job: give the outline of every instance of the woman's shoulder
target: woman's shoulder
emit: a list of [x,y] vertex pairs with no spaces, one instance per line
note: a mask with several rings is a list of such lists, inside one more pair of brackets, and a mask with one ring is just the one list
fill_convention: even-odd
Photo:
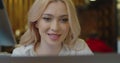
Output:
[[82,39],[77,39],[75,43],[71,49],[71,52],[73,52],[77,55],[93,55],[93,53],[88,46],[86,42]]
[[74,45],[73,46],[74,49],[80,50],[85,48],[86,46],[86,42],[82,39],[77,39]]
[[28,56],[29,52],[33,49],[33,45],[32,44],[30,45],[24,46],[20,46],[14,49],[12,53],[12,56]]
[[89,48],[86,42],[82,39],[78,39],[74,42],[76,43],[71,45],[70,46],[66,44],[63,44],[63,47],[59,54],[60,56],[64,56],[68,55],[72,56],[73,55],[93,55],[93,53]]

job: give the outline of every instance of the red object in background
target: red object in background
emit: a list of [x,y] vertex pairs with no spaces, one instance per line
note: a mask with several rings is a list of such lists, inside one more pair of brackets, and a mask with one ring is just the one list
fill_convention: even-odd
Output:
[[97,38],[88,38],[86,41],[86,42],[92,51],[95,52],[105,53],[106,51],[106,53],[109,52],[113,52],[113,49],[107,45],[106,45],[104,41]]

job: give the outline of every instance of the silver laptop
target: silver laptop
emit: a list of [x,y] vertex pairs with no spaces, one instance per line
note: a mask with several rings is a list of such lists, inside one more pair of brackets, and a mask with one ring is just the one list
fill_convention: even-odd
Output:
[[49,57],[11,57],[10,59],[10,63],[120,63],[120,55],[114,54],[96,54],[98,55],[90,56],[63,56]]
[[14,37],[10,23],[7,13],[2,0],[0,0],[0,46],[14,46],[16,42]]
[[120,63],[120,55],[114,54],[115,53],[111,54],[99,54],[92,56],[48,56],[34,57],[16,57],[4,56],[0,56],[0,63]]

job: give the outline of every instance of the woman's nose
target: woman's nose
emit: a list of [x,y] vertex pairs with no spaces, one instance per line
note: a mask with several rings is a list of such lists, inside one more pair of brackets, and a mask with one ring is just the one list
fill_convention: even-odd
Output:
[[58,21],[54,21],[52,22],[50,27],[52,31],[56,32],[59,31],[59,25]]

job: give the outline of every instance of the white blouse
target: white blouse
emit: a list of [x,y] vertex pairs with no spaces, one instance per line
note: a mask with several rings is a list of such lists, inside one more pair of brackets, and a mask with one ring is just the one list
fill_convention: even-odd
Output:
[[[93,55],[93,53],[89,48],[87,44],[86,44],[84,40],[80,39],[78,39],[75,44],[73,48],[69,48],[68,45],[64,44],[63,43],[63,47],[59,53],[59,56],[66,56],[79,55]],[[13,56],[36,56],[36,52],[35,54],[33,47],[35,46],[31,45],[27,45],[29,46],[21,46],[17,48],[14,49],[12,55]]]

